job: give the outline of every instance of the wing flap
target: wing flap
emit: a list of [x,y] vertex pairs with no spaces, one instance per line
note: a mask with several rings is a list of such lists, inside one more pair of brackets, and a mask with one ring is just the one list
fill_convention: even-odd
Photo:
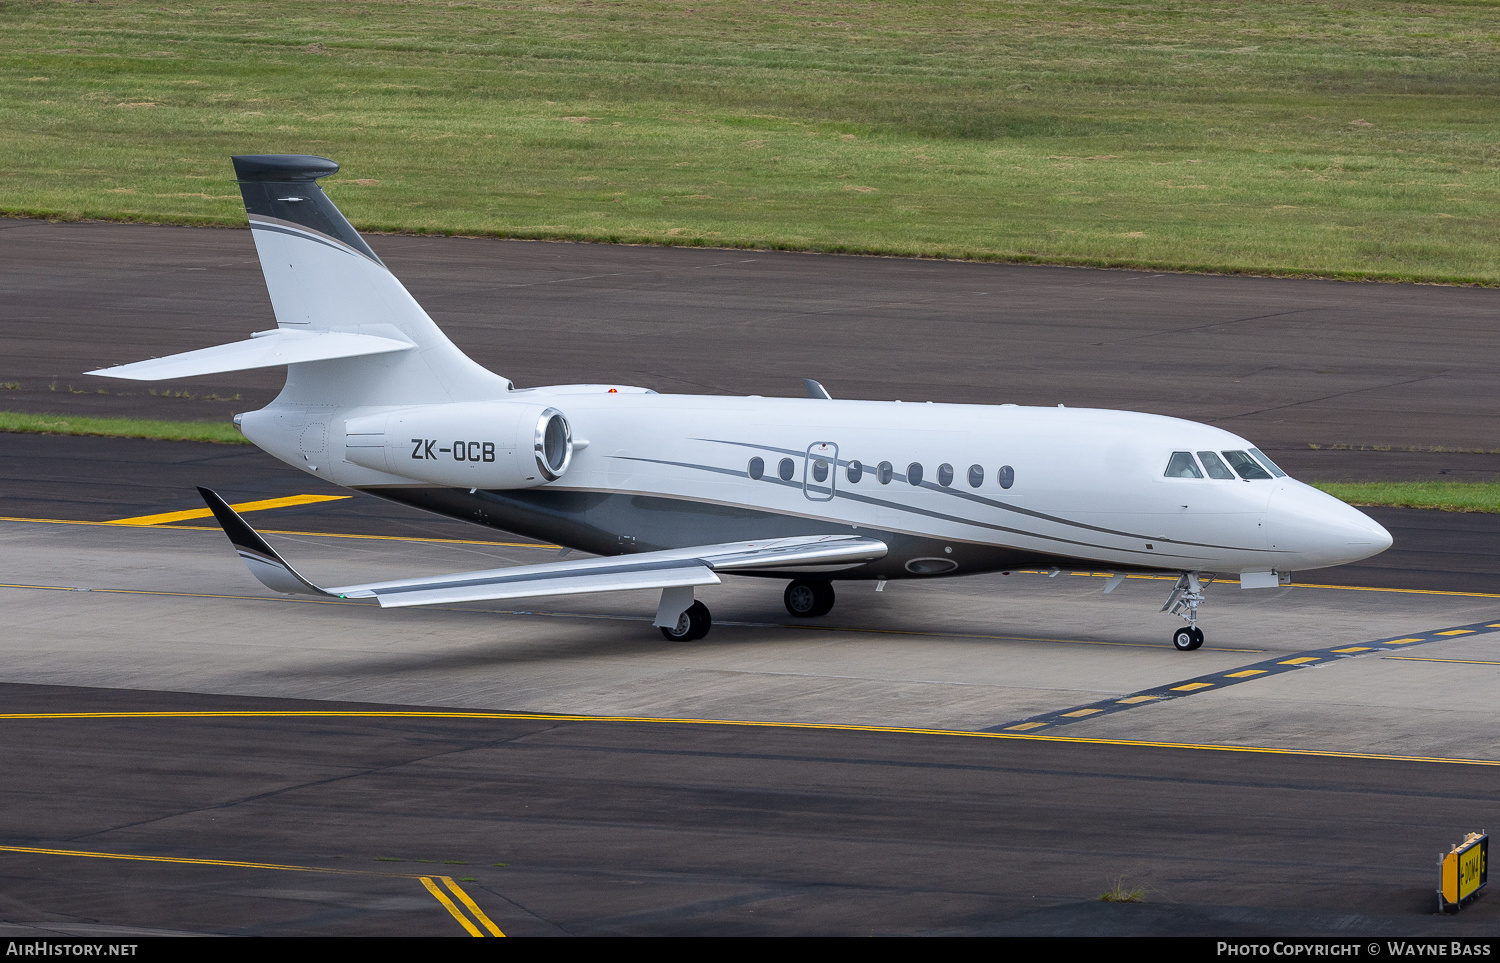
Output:
[[641,566],[622,570],[555,574],[535,573],[518,576],[510,573],[480,582],[444,587],[413,587],[393,586],[370,591],[382,607],[395,607],[618,591],[718,584],[721,580],[704,565],[690,563],[675,563],[668,566]]
[[712,546],[694,550],[716,571],[741,572],[764,570],[803,569],[828,571],[850,567],[883,558],[889,549],[884,542],[870,537],[838,535],[784,538],[752,543],[740,543],[736,546]]
[[720,581],[715,572],[736,572],[810,566],[847,567],[883,557],[888,547],[877,539],[853,536],[801,536],[749,542],[726,543],[657,551],[626,556],[600,557],[330,588],[328,592],[350,598],[376,597],[383,607],[506,599],[591,592],[715,584]]
[[403,351],[416,347],[412,343],[378,336],[343,332],[313,332],[279,328],[246,340],[133,363],[88,371],[89,375],[144,381],[174,379],[281,365]]

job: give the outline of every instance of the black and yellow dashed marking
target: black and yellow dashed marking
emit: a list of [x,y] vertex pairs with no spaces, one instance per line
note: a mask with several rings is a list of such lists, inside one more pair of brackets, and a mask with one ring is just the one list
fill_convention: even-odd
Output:
[[[1500,629],[1500,622],[1481,621],[1415,635],[1395,636],[1354,645],[1343,645],[1304,652],[1285,658],[1278,657],[1258,663],[1147,689],[1122,697],[1113,697],[1096,702],[1057,710],[985,728],[979,731],[998,733],[1024,733],[1053,729],[1082,720],[1120,712],[1142,705],[1167,701],[1211,690],[1217,691],[1237,684],[1376,652],[1388,652],[1402,648]],[[1462,660],[1421,660],[1426,661],[1466,661]]]

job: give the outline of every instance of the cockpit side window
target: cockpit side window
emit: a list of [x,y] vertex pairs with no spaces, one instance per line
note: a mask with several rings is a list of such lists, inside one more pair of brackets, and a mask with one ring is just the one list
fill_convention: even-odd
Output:
[[1174,478],[1190,478],[1201,479],[1203,475],[1191,453],[1186,451],[1179,451],[1172,454],[1165,472],[1165,477]]
[[1287,477],[1287,473],[1281,469],[1257,448],[1251,448],[1250,453],[1277,478]]
[[1211,451],[1199,451],[1198,455],[1210,478],[1222,480],[1233,480],[1235,476],[1224,463],[1217,454]]
[[1224,456],[1239,475],[1246,480],[1269,480],[1272,476],[1245,451],[1224,451]]

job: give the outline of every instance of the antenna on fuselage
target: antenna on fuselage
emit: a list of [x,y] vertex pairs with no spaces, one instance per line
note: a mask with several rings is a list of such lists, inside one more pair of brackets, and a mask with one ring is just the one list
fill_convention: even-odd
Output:
[[803,381],[807,394],[807,398],[813,399],[832,400],[832,396],[828,392],[818,381],[804,378]]

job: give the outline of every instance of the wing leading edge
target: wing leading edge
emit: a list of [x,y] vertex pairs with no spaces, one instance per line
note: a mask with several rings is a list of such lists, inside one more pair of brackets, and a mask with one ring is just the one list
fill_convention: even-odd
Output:
[[322,589],[298,573],[214,491],[199,487],[200,493],[252,574],[266,586],[278,592],[345,598],[375,598],[383,608],[628,590],[685,587],[720,583],[719,572],[826,570],[851,567],[884,557],[888,546],[878,539],[849,535],[811,535],[706,545],[636,554],[475,571]]

